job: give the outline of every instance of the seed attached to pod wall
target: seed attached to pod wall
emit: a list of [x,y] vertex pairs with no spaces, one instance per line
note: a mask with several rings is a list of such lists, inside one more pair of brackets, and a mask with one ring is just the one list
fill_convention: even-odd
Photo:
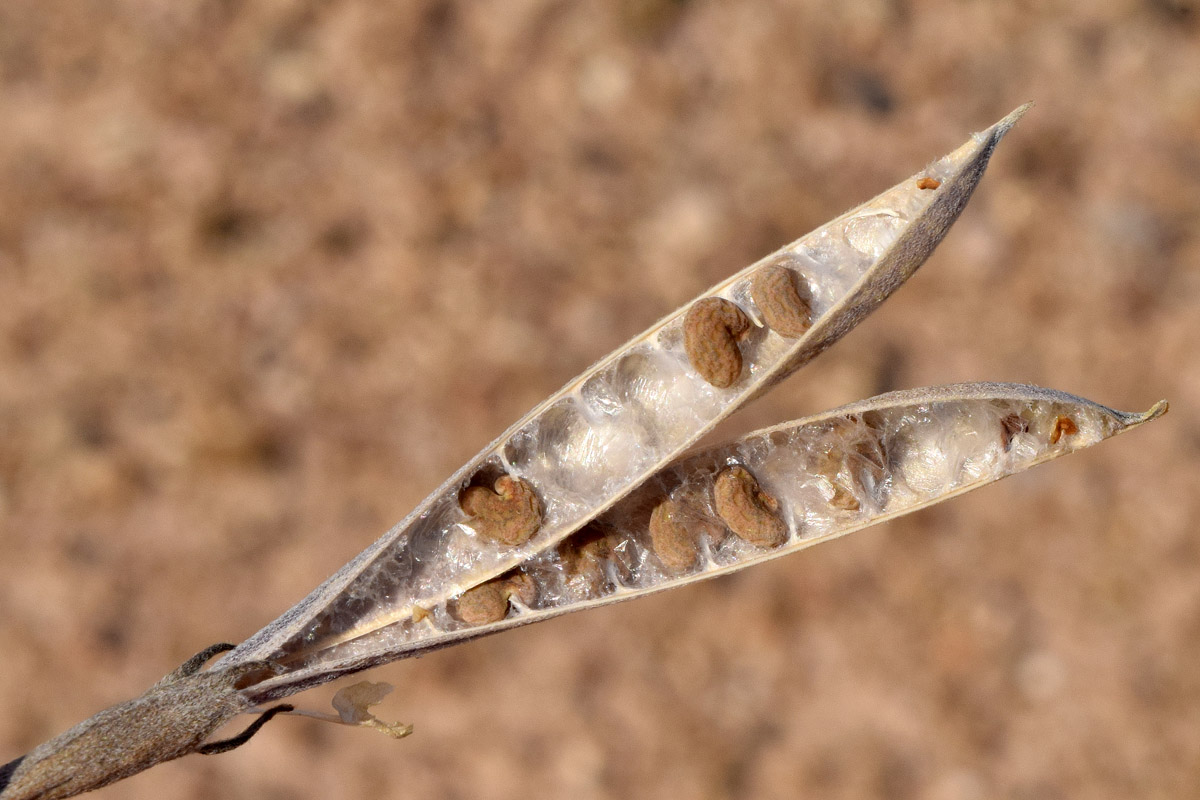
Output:
[[649,529],[652,547],[655,554],[669,573],[678,574],[688,571],[695,566],[699,551],[694,522],[679,503],[668,499],[656,506],[651,515]]
[[619,580],[627,580],[630,576],[630,571],[622,556],[625,540],[623,535],[606,526],[592,523],[564,542],[560,549],[560,557],[568,582],[586,597],[597,597],[608,593],[614,588],[608,567],[613,567]]
[[1002,433],[1004,450],[1007,452],[1011,449],[1013,439],[1019,434],[1026,433],[1029,429],[1029,422],[1016,413],[1006,415],[1001,419]]
[[798,276],[790,269],[777,265],[770,265],[759,270],[751,280],[751,293],[755,304],[769,327],[786,338],[799,338],[811,327],[811,307],[798,290],[796,281]]
[[507,616],[510,598],[515,597],[527,606],[533,605],[537,597],[536,588],[531,578],[523,572],[508,578],[497,578],[475,587],[463,593],[455,603],[453,611],[457,618],[470,625],[483,625],[499,621]]
[[917,182],[917,188],[923,190],[933,190],[939,188],[941,184],[941,181],[932,177],[926,176],[921,178]]
[[690,363],[707,382],[718,388],[728,388],[737,381],[742,371],[742,358],[738,344],[747,334],[751,327],[750,319],[737,305],[723,298],[709,297],[695,302],[686,314],[684,322],[685,347]]
[[779,504],[775,498],[762,491],[756,479],[744,467],[736,466],[725,470],[718,475],[714,484],[714,500],[718,514],[734,534],[746,541],[761,547],[775,547],[783,544],[787,536],[787,527],[778,514]]
[[505,475],[499,478],[494,485],[494,490],[481,486],[469,486],[460,496],[460,508],[471,517],[470,524],[482,539],[516,547],[529,540],[540,527],[542,516],[541,503],[532,487],[525,481]]
[[1058,416],[1055,420],[1054,426],[1049,438],[1050,444],[1057,444],[1063,435],[1069,436],[1078,433],[1078,427],[1074,421],[1070,417],[1064,416]]

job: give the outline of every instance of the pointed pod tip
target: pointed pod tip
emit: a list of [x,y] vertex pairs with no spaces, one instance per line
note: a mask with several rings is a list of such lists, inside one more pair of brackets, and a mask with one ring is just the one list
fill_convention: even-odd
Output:
[[1127,431],[1163,416],[1169,409],[1169,403],[1165,400],[1160,400],[1145,412],[1137,413],[1118,412],[1118,416],[1121,418],[1122,426],[1119,430],[1119,432]]
[[1149,410],[1140,415],[1139,423],[1145,423],[1162,416],[1168,412],[1169,408],[1169,404],[1167,400],[1163,399],[1154,404]]
[[1011,112],[993,126],[992,130],[997,141],[1001,138],[1014,126],[1035,103],[1031,101],[1022,105]]

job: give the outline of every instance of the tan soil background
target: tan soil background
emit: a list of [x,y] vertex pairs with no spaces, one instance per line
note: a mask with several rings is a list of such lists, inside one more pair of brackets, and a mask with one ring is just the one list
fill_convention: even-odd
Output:
[[[975,379],[1034,381],[1137,411],[1167,396],[1173,412],[1149,428],[926,512],[717,582],[529,628],[373,672],[398,686],[379,714],[418,725],[406,742],[296,718],[274,721],[247,748],[216,758],[190,756],[104,790],[104,798],[931,798],[1185,798],[1200,785],[1200,346],[1200,7],[1192,0],[1077,2],[380,2],[4,0],[0,23],[0,762],[16,756],[102,707],[134,695],[206,644],[248,637],[386,529],[494,435],[601,355],[721,278],[906,176],[1028,99],[1038,104],[1004,143],[972,204],[922,273],[842,344],[733,421],[730,434],[894,388]],[[309,708],[326,708],[332,689],[298,697]]]

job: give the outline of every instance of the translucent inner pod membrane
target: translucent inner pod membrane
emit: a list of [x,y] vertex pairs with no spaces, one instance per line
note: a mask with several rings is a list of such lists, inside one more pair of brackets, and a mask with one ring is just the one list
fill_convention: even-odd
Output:
[[305,654],[365,635],[375,629],[436,612],[448,600],[550,550],[601,513],[693,443],[753,395],[836,340],[915,271],[943,235],[968,198],[1001,134],[1015,121],[1015,114],[881,195],[735,275],[614,352],[525,417],[426,500],[413,514],[286,615],[239,647],[230,660],[269,657],[287,665],[302,660]]
[[400,655],[594,605],[628,598],[728,572],[827,540],[914,510],[1098,442],[1160,414],[1164,405],[1142,415],[1123,414],[1075,397],[1032,387],[1000,384],[971,384],[890,394],[817,417],[760,431],[734,442],[687,457],[661,470],[613,508],[563,542],[505,573],[383,628],[310,656],[310,663],[351,662],[384,652]]

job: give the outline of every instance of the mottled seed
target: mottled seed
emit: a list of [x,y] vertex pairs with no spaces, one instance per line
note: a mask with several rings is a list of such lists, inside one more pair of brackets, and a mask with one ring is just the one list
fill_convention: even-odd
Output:
[[560,550],[560,559],[565,571],[568,582],[572,584],[586,596],[593,597],[606,593],[612,588],[608,570],[609,564],[614,564],[623,573],[627,574],[623,564],[615,556],[623,540],[620,536],[601,526],[593,524],[586,527],[564,543]]
[[649,524],[651,543],[655,554],[669,573],[678,574],[691,570],[695,566],[699,551],[694,522],[679,503],[672,500],[665,500],[653,509]]
[[454,614],[458,619],[472,625],[482,625],[501,620],[508,614],[508,596],[503,586],[504,581],[490,581],[464,592],[455,603]]
[[714,499],[717,512],[732,532],[744,540],[760,547],[773,547],[783,544],[787,536],[787,527],[778,514],[779,504],[774,497],[762,491],[756,479],[744,467],[736,466],[725,470],[718,475],[714,484]]
[[536,600],[536,587],[527,575],[520,573],[511,577],[494,579],[473,588],[463,593],[454,604],[453,613],[460,620],[471,625],[482,625],[500,621],[507,616],[510,598],[515,597],[527,606],[532,605]]
[[934,177],[924,176],[917,181],[917,188],[923,190],[933,190],[939,188],[942,182]]
[[742,370],[742,359],[738,342],[746,336],[752,326],[749,318],[737,305],[723,298],[709,297],[695,302],[686,314],[684,323],[685,347],[690,363],[707,382],[719,388],[728,388],[738,380]]
[[538,596],[537,586],[530,576],[522,572],[519,572],[508,579],[508,589],[510,593],[509,597],[514,597],[525,606],[532,606],[537,602]]
[[1026,433],[1029,429],[1029,422],[1017,414],[1013,413],[1007,415],[1001,419],[1003,445],[1006,452],[1010,450],[1013,439],[1019,434]]
[[1063,435],[1069,436],[1078,433],[1078,427],[1074,421],[1070,417],[1064,416],[1057,416],[1049,438],[1050,444],[1057,444]]
[[798,338],[811,327],[811,307],[809,302],[802,297],[797,287],[797,275],[793,270],[777,265],[770,265],[757,271],[751,281],[751,293],[755,304],[769,327],[786,338]]
[[471,517],[470,524],[481,538],[511,546],[517,546],[529,540],[540,527],[542,515],[541,503],[533,489],[526,481],[505,475],[495,482],[494,491],[482,486],[470,486],[460,495],[460,508]]

